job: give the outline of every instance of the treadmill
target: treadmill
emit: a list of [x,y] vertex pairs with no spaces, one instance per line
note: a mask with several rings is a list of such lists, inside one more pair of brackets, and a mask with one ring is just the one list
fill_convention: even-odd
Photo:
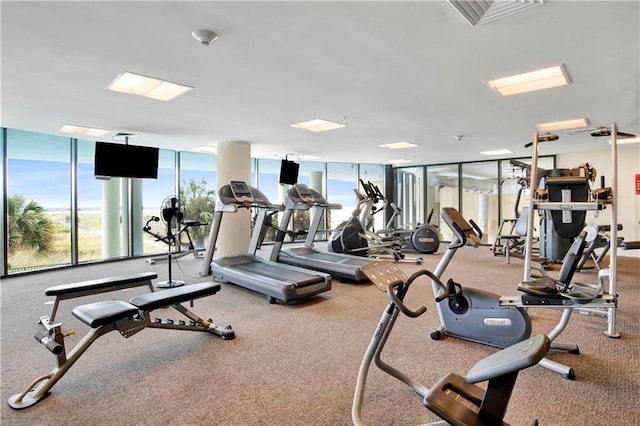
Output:
[[[263,259],[255,255],[261,230],[268,212],[282,211],[284,206],[271,204],[265,195],[257,189],[241,181],[232,181],[219,189],[210,235],[210,241],[206,251],[201,274],[203,276],[211,274],[214,281],[238,285],[266,295],[269,302],[274,303],[279,300],[285,303],[310,297],[331,289],[331,278],[329,274],[308,270]],[[238,208],[253,208],[258,208],[258,213],[254,228],[248,253],[213,258],[223,214],[237,212]]]
[[[370,281],[362,271],[362,267],[377,262],[377,259],[345,254],[321,252],[313,249],[313,242],[324,212],[330,209],[339,209],[343,206],[336,204],[331,204],[319,193],[303,184],[294,184],[287,193],[287,199],[274,246],[270,260],[328,273],[333,277],[356,282],[365,282]],[[303,246],[283,249],[284,237],[294,210],[307,210],[311,208],[312,212],[312,220]]]

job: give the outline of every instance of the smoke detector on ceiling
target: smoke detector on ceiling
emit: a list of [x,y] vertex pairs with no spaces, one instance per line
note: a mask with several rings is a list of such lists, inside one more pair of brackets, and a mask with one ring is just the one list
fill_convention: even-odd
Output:
[[210,43],[218,38],[218,36],[215,32],[208,30],[196,30],[192,32],[192,36],[202,45],[207,47]]

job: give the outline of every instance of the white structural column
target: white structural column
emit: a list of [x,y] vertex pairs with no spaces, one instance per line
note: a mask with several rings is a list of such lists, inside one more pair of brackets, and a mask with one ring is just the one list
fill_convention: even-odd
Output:
[[132,225],[132,243],[134,251],[133,255],[140,255],[144,253],[144,234],[142,229],[144,225],[143,198],[143,179],[131,179],[131,189],[132,215],[131,219]]
[[[245,181],[250,185],[251,163],[251,148],[249,142],[239,141],[233,141],[217,144],[217,186],[221,187],[233,180]],[[223,216],[216,246],[214,257],[246,253],[249,246],[251,234],[251,215],[249,210],[243,208],[234,213],[227,213]]]
[[120,228],[120,178],[113,178],[103,181],[102,200],[102,259],[107,259],[120,256],[121,239]]

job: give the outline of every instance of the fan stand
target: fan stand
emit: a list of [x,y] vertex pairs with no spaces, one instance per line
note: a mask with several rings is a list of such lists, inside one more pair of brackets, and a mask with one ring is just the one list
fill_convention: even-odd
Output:
[[[167,241],[169,242],[168,247],[167,261],[168,265],[168,280],[156,283],[156,288],[170,288],[182,286],[186,282],[179,280],[172,280],[172,260],[173,259],[171,247],[173,241],[177,247],[180,242],[175,240],[175,236],[172,230],[172,220],[176,217],[176,223],[180,224],[182,214],[176,206],[176,198],[171,198],[171,208],[162,208],[162,215],[167,224]],[[179,232],[178,237],[179,239]]]

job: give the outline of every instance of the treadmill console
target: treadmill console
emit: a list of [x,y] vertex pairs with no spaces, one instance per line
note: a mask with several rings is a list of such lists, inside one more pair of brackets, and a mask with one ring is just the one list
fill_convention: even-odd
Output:
[[250,203],[254,201],[254,197],[249,187],[245,182],[241,181],[231,181],[229,186],[233,195],[237,202],[246,203]]
[[294,187],[298,197],[299,197],[300,201],[304,203],[312,203],[316,200],[313,194],[306,184],[295,184]]

